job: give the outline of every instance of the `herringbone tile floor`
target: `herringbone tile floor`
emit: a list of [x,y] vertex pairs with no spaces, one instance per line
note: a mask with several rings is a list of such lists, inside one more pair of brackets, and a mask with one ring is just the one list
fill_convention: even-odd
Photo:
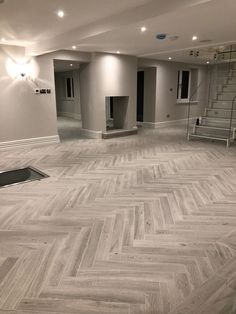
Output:
[[213,143],[187,142],[184,136],[184,130],[176,128],[142,132],[136,136],[103,141],[95,140],[75,140],[51,146],[0,151],[0,169],[4,170],[31,165],[49,174],[51,178],[0,190],[0,314],[114,314],[204,314],[236,314],[236,147],[226,148],[221,144]]

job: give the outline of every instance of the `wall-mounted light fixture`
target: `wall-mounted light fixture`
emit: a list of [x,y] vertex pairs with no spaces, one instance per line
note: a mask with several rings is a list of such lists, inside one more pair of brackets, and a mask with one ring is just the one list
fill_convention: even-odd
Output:
[[7,66],[7,71],[10,77],[14,79],[23,80],[27,79],[28,78],[33,78],[33,71],[31,62],[25,63],[18,63],[14,62],[10,57],[7,61],[6,68]]
[[19,78],[24,79],[28,77],[30,72],[29,68],[29,64],[16,64],[16,76]]

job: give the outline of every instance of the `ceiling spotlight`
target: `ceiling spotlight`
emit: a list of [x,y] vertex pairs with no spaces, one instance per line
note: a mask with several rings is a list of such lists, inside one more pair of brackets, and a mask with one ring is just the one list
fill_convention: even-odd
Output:
[[57,12],[58,17],[63,18],[65,14],[64,11],[60,10]]
[[210,61],[207,61],[206,64],[210,64]]
[[141,32],[146,32],[147,28],[144,26],[142,27],[141,28]]
[[73,44],[72,49],[74,49],[75,51],[76,47],[75,44],[74,46]]
[[6,40],[3,36],[3,38],[1,38],[1,42],[6,42]]
[[73,64],[70,64],[70,67],[73,67]]
[[172,57],[169,57],[168,60],[172,60]]
[[197,36],[193,36],[192,39],[192,41],[196,41],[198,38]]
[[120,54],[120,51],[115,52],[118,54]]

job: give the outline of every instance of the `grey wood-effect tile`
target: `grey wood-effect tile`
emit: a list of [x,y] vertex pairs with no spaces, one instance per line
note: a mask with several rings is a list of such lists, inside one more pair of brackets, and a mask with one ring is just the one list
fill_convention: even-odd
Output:
[[47,179],[0,190],[0,314],[132,314],[236,314],[236,146],[227,150],[223,144],[188,142],[185,137],[185,130],[181,128],[141,131],[136,136],[105,140],[72,139],[57,145],[12,150],[0,152],[0,170],[32,165],[51,176]]

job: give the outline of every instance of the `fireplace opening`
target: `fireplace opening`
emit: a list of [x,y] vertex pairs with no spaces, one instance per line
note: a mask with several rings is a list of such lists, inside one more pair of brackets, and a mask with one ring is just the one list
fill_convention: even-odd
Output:
[[107,96],[106,99],[106,129],[107,131],[112,130],[122,130],[127,129],[127,113],[129,98],[128,96]]

